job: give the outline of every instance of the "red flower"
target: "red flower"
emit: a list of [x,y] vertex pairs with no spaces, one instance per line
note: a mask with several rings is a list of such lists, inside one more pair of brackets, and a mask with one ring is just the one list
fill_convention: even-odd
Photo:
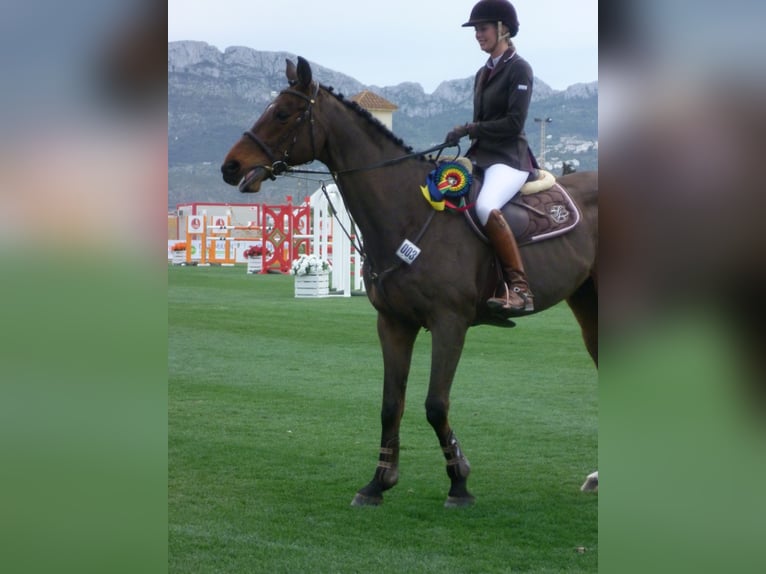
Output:
[[263,253],[262,245],[254,245],[249,248],[243,252],[244,257],[249,258],[261,257]]

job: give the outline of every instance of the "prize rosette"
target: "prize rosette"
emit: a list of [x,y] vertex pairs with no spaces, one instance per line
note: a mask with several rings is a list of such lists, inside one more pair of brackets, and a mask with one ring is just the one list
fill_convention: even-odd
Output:
[[469,192],[473,178],[466,167],[456,162],[443,162],[427,176],[426,186],[421,186],[421,191],[428,202],[438,211],[444,210],[447,200],[454,201],[459,200]]

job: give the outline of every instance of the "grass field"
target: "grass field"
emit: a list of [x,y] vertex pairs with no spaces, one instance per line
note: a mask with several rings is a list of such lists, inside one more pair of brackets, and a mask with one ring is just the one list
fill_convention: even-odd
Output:
[[596,572],[598,568],[598,496],[578,491],[584,476],[597,467],[597,374],[579,338],[579,329],[565,305],[519,321],[513,331],[481,326],[470,331],[452,393],[451,423],[473,468],[469,486],[478,503],[469,509],[443,509],[449,483],[440,449],[424,413],[431,339],[425,331],[418,340],[408,390],[408,404],[401,430],[400,480],[379,508],[350,508],[353,493],[371,479],[377,459],[382,378],[382,363],[375,330],[375,313],[366,298],[294,299],[292,276],[247,276],[243,268],[168,268],[169,571],[174,573],[331,572],[489,573],[494,572]]

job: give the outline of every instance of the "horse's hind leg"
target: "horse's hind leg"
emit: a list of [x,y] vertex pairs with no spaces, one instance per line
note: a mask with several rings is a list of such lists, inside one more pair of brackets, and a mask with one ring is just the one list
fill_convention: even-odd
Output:
[[369,483],[359,490],[352,501],[352,506],[380,505],[383,500],[383,492],[393,487],[398,482],[399,438],[399,429],[404,410],[406,387],[414,344],[420,327],[402,323],[379,312],[378,319],[378,333],[382,348],[384,363],[384,383],[381,413],[381,424],[382,428],[379,458],[373,479]]
[[[595,277],[591,276],[583,283],[567,301],[581,327],[582,334],[586,347],[594,362],[598,367],[598,302],[597,285]],[[598,471],[587,476],[581,490],[598,492]]]
[[596,282],[592,275],[566,300],[572,310],[581,328],[583,338],[586,348],[597,367],[598,365],[598,296]]
[[427,418],[436,433],[446,460],[447,470],[451,485],[445,507],[455,507],[471,505],[475,499],[467,489],[467,479],[470,472],[470,466],[450,425],[448,419],[450,390],[461,354],[464,343],[467,326],[457,318],[443,318],[439,325],[432,328],[432,354],[431,373],[426,405]]

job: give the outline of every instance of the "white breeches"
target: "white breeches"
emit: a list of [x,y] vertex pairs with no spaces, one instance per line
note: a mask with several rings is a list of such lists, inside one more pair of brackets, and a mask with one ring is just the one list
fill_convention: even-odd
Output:
[[528,172],[519,170],[503,164],[494,164],[485,169],[482,188],[476,202],[475,210],[482,225],[487,223],[490,212],[494,209],[500,209],[517,194],[529,176]]

